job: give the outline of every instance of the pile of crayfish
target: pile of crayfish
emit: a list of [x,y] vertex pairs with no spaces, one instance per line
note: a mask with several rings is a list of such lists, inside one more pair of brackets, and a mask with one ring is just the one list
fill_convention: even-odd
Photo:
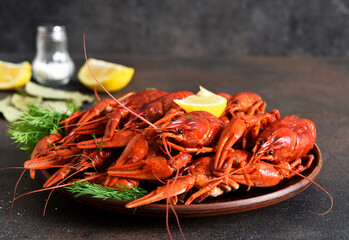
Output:
[[44,183],[44,189],[68,181],[87,181],[109,187],[118,188],[122,186],[129,188],[145,185],[155,186],[149,194],[126,204],[128,209],[156,202],[168,198],[173,205],[180,201],[187,205],[195,201],[200,202],[209,197],[215,197],[237,189],[242,185],[246,188],[275,186],[283,180],[298,174],[311,166],[314,158],[309,152],[314,147],[316,136],[316,128],[312,121],[294,116],[281,116],[277,109],[265,113],[266,103],[257,93],[245,92],[233,94],[217,93],[227,99],[227,106],[220,118],[204,111],[186,112],[172,100],[181,99],[194,94],[188,91],[168,92],[152,89],[127,93],[119,99],[108,99],[100,100],[89,109],[75,112],[61,123],[64,127],[66,135],[56,133],[39,140],[31,155],[31,159],[24,163],[24,168],[29,169],[32,178],[35,178],[35,171],[41,169],[50,169],[54,171],[50,178]]

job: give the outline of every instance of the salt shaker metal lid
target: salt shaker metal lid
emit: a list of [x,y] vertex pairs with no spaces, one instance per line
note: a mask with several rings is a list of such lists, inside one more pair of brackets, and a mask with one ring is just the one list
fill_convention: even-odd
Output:
[[57,42],[66,41],[67,39],[66,29],[65,26],[61,25],[43,25],[37,27],[37,38],[49,36],[49,34],[52,40],[52,41]]

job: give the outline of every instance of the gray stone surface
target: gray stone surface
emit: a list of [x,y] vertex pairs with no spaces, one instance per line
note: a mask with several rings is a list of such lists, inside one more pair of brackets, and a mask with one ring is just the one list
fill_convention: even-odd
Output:
[[[167,91],[188,90],[197,92],[199,84],[215,92],[222,91],[232,93],[243,91],[252,91],[260,94],[267,103],[267,111],[278,108],[283,116],[295,114],[315,122],[317,129],[317,144],[321,150],[324,160],[323,167],[316,181],[330,193],[334,200],[333,210],[321,217],[311,212],[322,213],[330,207],[330,200],[325,193],[313,185],[301,193],[287,200],[271,206],[252,211],[224,216],[212,217],[179,219],[186,239],[263,239],[267,240],[284,239],[296,240],[301,239],[323,239],[346,240],[349,235],[349,224],[347,220],[349,211],[349,177],[348,173],[349,165],[348,157],[349,115],[349,61],[341,59],[287,58],[242,58],[238,59],[210,58],[191,59],[185,58],[168,58],[128,57],[120,60],[136,68],[136,73],[130,84],[120,92],[113,94],[117,97],[130,91],[139,90],[149,87],[155,87]],[[42,213],[48,192],[37,193],[26,196],[15,201],[12,216],[7,224],[14,187],[22,170],[0,170],[0,239],[130,239],[134,240],[169,239],[164,217],[144,217],[114,213],[87,206],[71,200],[55,191],[50,199],[45,217]],[[6,134],[7,122],[0,118],[0,167],[22,166],[26,158],[24,152],[17,149]],[[44,181],[39,177],[33,180],[26,173],[18,186],[17,195],[41,188]],[[169,223],[174,239],[182,239],[175,220],[171,219]],[[85,91],[75,78],[67,88]],[[12,93],[1,91],[0,99]]]
[[185,56],[257,56],[261,55],[284,56],[349,56],[349,0],[343,0],[267,0],[263,1],[255,0],[238,1],[224,0],[215,1],[211,0],[152,0],[148,1],[136,0],[103,0],[99,1],[89,0],[73,1],[35,0],[28,1],[22,0],[0,0],[0,53],[12,53],[16,52],[35,53],[35,38],[36,26],[45,23],[65,24],[68,30],[70,51],[75,55],[82,56],[82,42],[83,30],[87,27],[87,42],[89,53],[96,55],[140,54]]

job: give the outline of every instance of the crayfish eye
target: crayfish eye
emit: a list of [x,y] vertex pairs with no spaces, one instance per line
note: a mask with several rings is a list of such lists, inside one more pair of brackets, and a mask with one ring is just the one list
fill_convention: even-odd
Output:
[[80,139],[79,138],[75,138],[73,141],[75,142],[73,143],[79,143],[80,141]]
[[266,153],[269,155],[273,155],[273,151],[271,150],[270,150]]
[[263,139],[262,141],[261,139],[259,142],[260,145],[263,145],[264,143]]
[[176,130],[179,134],[183,134],[183,130],[182,129],[178,129]]

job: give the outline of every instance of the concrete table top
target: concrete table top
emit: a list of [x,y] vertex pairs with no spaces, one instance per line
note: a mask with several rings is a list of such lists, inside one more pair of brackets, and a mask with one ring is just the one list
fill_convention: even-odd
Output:
[[[312,212],[325,212],[330,206],[329,196],[313,185],[295,197],[271,206],[252,211],[215,217],[191,218],[180,219],[180,223],[186,239],[349,239],[349,233],[349,190],[349,153],[349,60],[330,58],[269,58],[265,57],[232,59],[224,58],[177,58],[134,56],[125,56],[109,60],[134,67],[136,71],[133,79],[127,87],[114,95],[119,96],[127,92],[152,87],[167,91],[186,90],[197,92],[200,85],[214,92],[234,93],[244,91],[251,91],[260,94],[267,103],[267,110],[279,109],[282,116],[295,114],[301,117],[312,119],[317,127],[317,143],[322,153],[324,161],[323,167],[316,181],[331,194],[334,200],[333,210],[321,217]],[[31,194],[15,201],[11,218],[8,220],[13,192],[16,182],[23,170],[0,170],[0,239],[169,239],[164,218],[145,217],[115,213],[80,204],[56,192],[50,198],[45,216],[42,215],[48,192]],[[22,166],[27,157],[25,153],[17,149],[7,134],[7,122],[2,118],[0,122],[0,168]],[[33,180],[26,173],[18,185],[18,194],[41,188],[44,181],[39,177]],[[171,232],[174,239],[182,238],[175,219],[170,219]],[[75,77],[65,89],[88,91],[80,85]],[[1,99],[14,92],[3,90],[0,94]],[[18,56],[8,56],[7,60],[22,61]],[[77,66],[83,63],[83,59],[76,59]]]

